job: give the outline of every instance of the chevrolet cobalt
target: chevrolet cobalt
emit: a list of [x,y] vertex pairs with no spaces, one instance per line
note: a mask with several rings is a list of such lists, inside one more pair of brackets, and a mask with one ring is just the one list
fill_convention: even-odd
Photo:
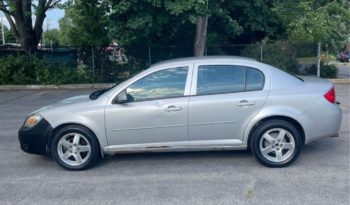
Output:
[[82,170],[90,167],[107,154],[142,152],[148,152],[251,149],[257,160],[264,165],[271,167],[284,167],[296,160],[303,145],[325,137],[337,136],[341,121],[341,110],[336,102],[333,84],[326,80],[312,77],[295,77],[269,65],[247,58],[223,56],[175,59],[158,63],[126,81],[110,88],[96,91],[89,95],[75,96],[44,107],[30,114],[18,132],[21,149],[26,152],[34,154],[50,154],[62,168],[73,170]]

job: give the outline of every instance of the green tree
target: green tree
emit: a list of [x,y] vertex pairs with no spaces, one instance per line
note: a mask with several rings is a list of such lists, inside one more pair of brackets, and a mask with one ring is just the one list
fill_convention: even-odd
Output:
[[[3,28],[4,28],[4,32],[5,42],[8,43],[16,43],[16,40],[14,36],[11,32],[7,27],[7,26],[4,25]],[[2,45],[3,44],[1,36],[0,37],[0,45]],[[1,28],[1,23],[0,25],[0,30]]]
[[65,12],[65,16],[59,22],[61,34],[61,42],[74,46],[80,47],[84,47],[89,46],[98,47],[109,43],[107,32],[107,20],[106,16],[107,8],[105,4],[98,0],[92,0],[88,1],[80,0],[76,0],[74,1],[69,1],[66,6]]
[[326,45],[330,48],[336,49],[344,46],[346,41],[349,41],[350,33],[350,1],[344,0],[295,0],[287,0],[283,1],[279,1],[276,6],[278,12],[281,16],[287,26],[288,39],[293,42],[302,43],[316,43],[320,42],[324,45]]
[[93,75],[93,79],[102,82],[108,81],[109,79],[112,66],[109,65],[108,56],[105,52],[105,46],[110,43],[107,33],[107,13],[108,9],[106,4],[99,0],[92,0],[88,1],[82,0],[77,0],[73,1],[68,1],[66,5],[64,18],[60,20],[60,42],[65,45],[73,46],[77,48],[79,52],[79,57],[84,65],[87,65]]
[[70,38],[71,33],[70,29],[73,27],[72,22],[72,20],[67,13],[66,13],[64,17],[59,20],[59,29],[60,33],[59,38],[60,45],[69,46],[70,46],[73,40],[74,39]]
[[60,31],[57,29],[50,29],[52,30],[45,31],[43,35],[45,37],[41,40],[43,40],[43,44],[46,46],[53,45],[59,45],[60,43]]
[[[283,30],[280,19],[276,12],[271,9],[274,5],[272,0],[227,1],[201,0],[182,0],[178,1],[164,0],[136,0],[132,2],[127,0],[114,1],[110,0],[108,4],[112,6],[109,15],[111,32],[111,36],[123,45],[141,44],[152,45],[193,45],[194,54],[202,54],[206,36],[208,36],[208,43],[229,43],[240,37],[242,41],[248,37],[248,41],[253,42]],[[201,51],[196,52],[197,48]]]
[[[10,25],[11,31],[19,43],[28,50],[35,50],[41,38],[43,30],[42,28],[44,20],[46,17],[46,12],[50,9],[59,6],[61,0],[0,0],[0,9],[4,14]],[[33,24],[33,16],[35,16],[35,21]]]

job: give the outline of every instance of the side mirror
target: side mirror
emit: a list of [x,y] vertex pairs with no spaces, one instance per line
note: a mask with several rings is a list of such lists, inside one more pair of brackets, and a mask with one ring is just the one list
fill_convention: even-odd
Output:
[[114,103],[120,104],[127,103],[128,101],[128,97],[126,92],[125,90],[119,93],[114,101]]

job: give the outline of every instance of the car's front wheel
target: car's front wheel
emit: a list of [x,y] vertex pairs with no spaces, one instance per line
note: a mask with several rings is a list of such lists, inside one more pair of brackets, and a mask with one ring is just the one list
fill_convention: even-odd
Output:
[[93,133],[85,127],[74,125],[64,127],[56,133],[53,139],[51,147],[52,156],[57,162],[61,166],[66,169],[71,170],[81,170],[86,169],[90,167],[96,163],[99,157],[99,148],[97,140]]
[[250,146],[255,156],[259,162],[266,166],[271,167],[282,167],[287,166],[293,162],[298,157],[302,143],[300,133],[296,127],[292,124],[286,121],[280,120],[270,120],[272,121],[267,121],[258,126],[256,130],[253,134]]

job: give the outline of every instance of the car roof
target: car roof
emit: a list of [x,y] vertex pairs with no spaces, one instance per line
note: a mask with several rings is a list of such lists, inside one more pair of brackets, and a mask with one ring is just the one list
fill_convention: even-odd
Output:
[[173,59],[162,61],[151,65],[151,68],[169,64],[178,63],[198,63],[203,61],[207,61],[226,60],[230,60],[234,61],[241,60],[253,62],[257,62],[257,60],[252,58],[237,56],[205,56],[201,57],[189,57]]

